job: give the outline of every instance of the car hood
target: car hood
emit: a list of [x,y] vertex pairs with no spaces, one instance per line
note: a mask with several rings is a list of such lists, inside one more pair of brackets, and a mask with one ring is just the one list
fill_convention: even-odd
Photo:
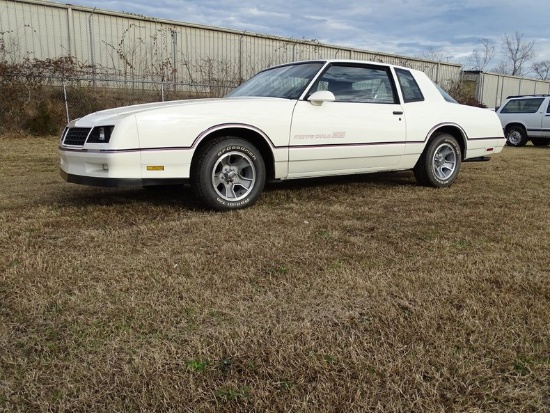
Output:
[[199,107],[205,105],[209,105],[213,108],[230,105],[239,107],[239,103],[249,105],[251,100],[258,102],[288,101],[288,99],[265,97],[236,97],[234,98],[219,98],[197,99],[182,100],[163,102],[159,102],[120,107],[116,108],[99,111],[71,121],[68,126],[71,127],[92,127],[98,125],[106,125],[115,124],[126,117],[147,112],[151,112],[164,109],[172,109],[190,107]]

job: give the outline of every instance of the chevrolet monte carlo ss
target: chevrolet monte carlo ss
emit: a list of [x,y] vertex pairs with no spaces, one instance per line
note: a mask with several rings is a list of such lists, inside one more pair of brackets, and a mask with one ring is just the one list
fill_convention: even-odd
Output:
[[63,132],[59,148],[61,176],[68,182],[100,186],[142,186],[190,183],[194,194],[206,206],[220,211],[251,206],[260,196],[266,180],[278,180],[413,169],[418,184],[435,187],[446,187],[454,182],[463,161],[500,152],[505,143],[501,124],[494,111],[459,105],[422,72],[398,66],[360,61],[325,60],[291,63],[263,70],[223,98],[176,101],[138,105],[96,112],[70,122]]

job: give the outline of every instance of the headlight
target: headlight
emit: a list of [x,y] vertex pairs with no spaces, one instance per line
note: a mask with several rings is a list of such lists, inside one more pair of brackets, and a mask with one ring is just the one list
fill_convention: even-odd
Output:
[[112,132],[115,126],[102,126],[100,127],[94,127],[91,132],[87,139],[87,143],[108,143],[111,137]]

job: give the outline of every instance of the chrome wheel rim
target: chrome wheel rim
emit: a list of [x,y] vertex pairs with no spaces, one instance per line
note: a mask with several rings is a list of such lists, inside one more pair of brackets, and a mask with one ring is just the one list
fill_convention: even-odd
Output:
[[520,143],[522,137],[520,132],[516,130],[513,130],[509,132],[507,138],[510,143],[514,145],[516,145]]
[[240,152],[234,151],[225,154],[217,160],[212,172],[212,184],[218,196],[224,200],[233,202],[241,200],[247,197],[254,187],[256,180],[256,170],[251,158]]
[[451,145],[447,143],[442,144],[435,150],[432,161],[434,175],[440,180],[446,180],[452,176],[456,169],[457,163],[457,153],[455,148]]

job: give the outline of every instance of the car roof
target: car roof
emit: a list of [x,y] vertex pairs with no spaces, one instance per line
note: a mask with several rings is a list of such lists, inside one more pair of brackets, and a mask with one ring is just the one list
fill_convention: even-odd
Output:
[[386,66],[403,69],[411,71],[419,72],[420,71],[411,68],[397,65],[383,62],[351,59],[311,59],[309,60],[295,61],[277,65],[272,66],[266,69],[296,64],[313,63],[317,62],[325,64],[328,63],[336,63],[359,64],[368,64],[382,66]]
[[526,98],[535,98],[546,97],[550,96],[550,94],[530,94],[526,95],[515,95],[507,96],[506,100],[507,99]]

